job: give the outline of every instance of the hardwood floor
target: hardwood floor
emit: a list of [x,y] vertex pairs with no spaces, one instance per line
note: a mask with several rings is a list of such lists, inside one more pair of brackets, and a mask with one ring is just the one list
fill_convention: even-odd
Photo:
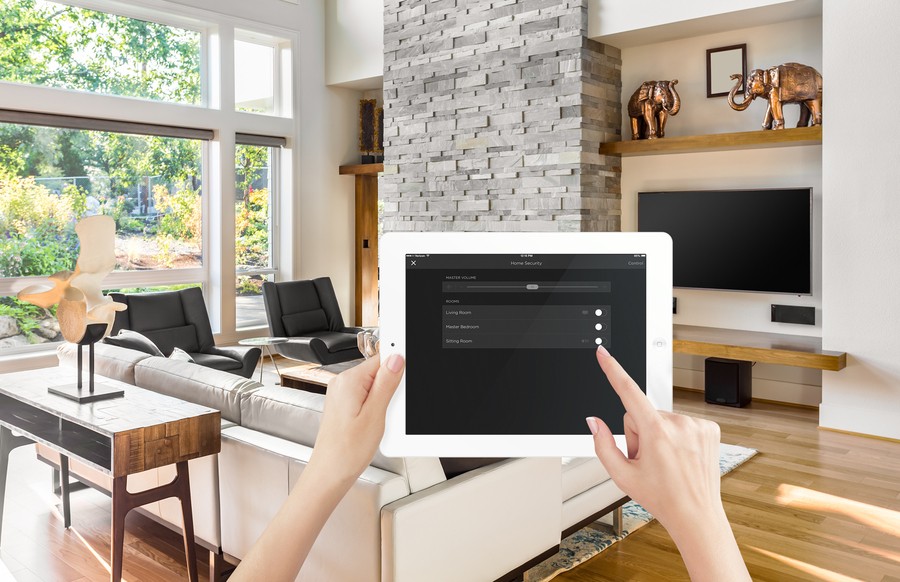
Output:
[[[705,405],[700,394],[678,391],[674,402],[679,411],[716,420],[722,427],[723,442],[756,448],[762,453],[724,478],[722,488],[726,509],[755,581],[834,580],[900,581],[900,444],[817,429],[816,411],[755,402],[747,410]],[[35,460],[30,446],[13,451],[0,557],[16,580],[54,582],[108,580],[109,532],[109,498],[90,489],[72,494],[73,527],[66,532],[50,488],[50,469]],[[688,580],[680,558],[665,530],[655,521],[588,562],[556,579],[562,582]],[[125,581],[162,581],[187,579],[180,536],[133,511],[126,524]],[[206,580],[207,552],[199,551],[201,579]]]
[[[678,390],[675,399],[675,410],[719,422],[723,442],[755,448],[761,453],[722,479],[722,491],[725,507],[753,580],[786,582],[806,580],[897,582],[900,578],[900,443],[879,440],[817,429],[817,411],[756,402],[745,410],[705,404],[701,393]],[[689,580],[683,563],[670,537],[658,522],[653,522],[577,568],[560,576],[555,580],[583,582],[665,580]]]

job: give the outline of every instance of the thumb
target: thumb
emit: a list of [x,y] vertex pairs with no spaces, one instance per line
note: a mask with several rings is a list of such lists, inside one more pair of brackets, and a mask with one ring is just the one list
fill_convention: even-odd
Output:
[[402,378],[405,366],[405,359],[399,354],[393,354],[387,358],[378,370],[363,407],[368,413],[379,415],[383,418],[388,405]]
[[618,484],[627,480],[632,471],[631,463],[617,446],[613,435],[605,422],[597,417],[588,417],[586,420],[593,435],[595,453],[613,480]]

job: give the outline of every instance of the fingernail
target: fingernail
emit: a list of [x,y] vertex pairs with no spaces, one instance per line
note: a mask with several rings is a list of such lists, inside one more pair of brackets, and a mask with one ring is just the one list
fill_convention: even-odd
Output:
[[588,417],[584,420],[586,420],[587,424],[592,435],[596,435],[599,429],[599,425],[595,417]]
[[387,368],[392,372],[397,373],[403,368],[404,360],[402,356],[398,354],[392,354],[388,359],[386,363]]
[[603,345],[599,345],[597,349],[597,352],[602,356],[610,356],[609,352],[608,351]]

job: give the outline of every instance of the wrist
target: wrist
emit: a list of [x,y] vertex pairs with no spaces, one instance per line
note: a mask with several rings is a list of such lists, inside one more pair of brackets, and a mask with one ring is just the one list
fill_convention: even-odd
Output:
[[681,555],[693,582],[728,580],[749,580],[743,560],[732,530],[724,510],[721,506],[705,511],[698,511],[689,522],[681,523],[682,527],[667,528]]
[[328,459],[333,457],[325,457],[316,454],[314,450],[309,462],[304,470],[303,475],[314,481],[320,486],[339,491],[344,492],[350,488],[357,478],[359,474],[353,474],[348,472],[346,463],[335,462],[329,462]]

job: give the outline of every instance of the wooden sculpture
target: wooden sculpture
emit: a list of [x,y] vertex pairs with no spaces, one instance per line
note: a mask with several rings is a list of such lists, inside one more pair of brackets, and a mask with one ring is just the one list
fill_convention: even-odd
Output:
[[[115,267],[115,220],[108,216],[92,216],[83,219],[77,223],[75,228],[80,244],[79,256],[74,271],[62,271],[49,276],[49,283],[30,286],[18,293],[17,299],[48,309],[58,303],[57,316],[63,338],[78,346],[78,383],[72,386],[50,387],[50,392],[81,402],[88,402],[122,395],[122,390],[105,387],[96,391],[94,383],[94,344],[108,334],[114,321],[116,312],[126,309],[126,305],[114,301],[102,293],[101,282]],[[89,346],[89,391],[82,394],[82,348],[85,344]]]

